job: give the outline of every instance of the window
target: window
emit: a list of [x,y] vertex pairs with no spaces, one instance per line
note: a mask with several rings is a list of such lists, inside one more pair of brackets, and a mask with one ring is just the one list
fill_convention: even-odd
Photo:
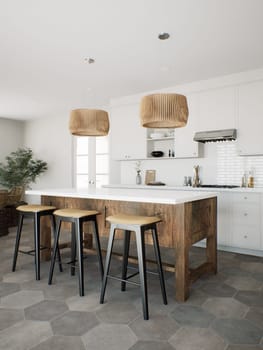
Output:
[[109,183],[109,153],[108,136],[104,137],[76,137],[75,150],[75,184],[77,188],[100,187],[104,185]]

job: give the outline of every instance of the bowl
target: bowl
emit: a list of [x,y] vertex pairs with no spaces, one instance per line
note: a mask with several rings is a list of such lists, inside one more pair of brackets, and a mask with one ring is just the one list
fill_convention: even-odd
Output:
[[152,157],[162,157],[164,154],[164,152],[160,151],[152,151],[151,153]]

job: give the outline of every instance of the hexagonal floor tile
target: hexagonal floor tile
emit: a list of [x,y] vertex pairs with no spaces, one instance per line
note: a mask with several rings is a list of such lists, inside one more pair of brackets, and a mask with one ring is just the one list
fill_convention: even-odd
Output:
[[68,307],[67,306],[64,302],[53,300],[44,300],[39,303],[33,305],[29,307],[24,310],[26,319],[36,320],[43,321],[48,321],[68,311]]
[[236,299],[245,304],[249,306],[263,306],[263,291],[240,291],[233,297]]
[[171,346],[168,342],[146,341],[139,341],[133,345],[129,350],[175,350],[173,346]]
[[56,319],[51,321],[51,324],[54,334],[61,335],[75,336],[79,335],[79,336],[85,333],[94,327],[99,323],[96,317],[93,313],[89,312],[69,311],[64,314]]
[[178,324],[174,320],[167,316],[163,315],[150,315],[150,319],[146,321],[142,318],[136,320],[130,324],[130,328],[131,328],[138,338],[139,340],[154,341],[152,340],[162,341],[166,341],[175,333],[178,328]]
[[249,320],[253,323],[258,327],[262,328],[263,330],[263,307],[259,307],[255,308],[256,307],[251,307],[249,311],[246,315],[245,318]]
[[132,303],[118,302],[113,302],[109,302],[103,305],[105,306],[96,312],[97,317],[103,322],[110,323],[128,323],[141,316],[141,313],[139,313]]
[[214,330],[230,343],[235,344],[259,344],[262,337],[262,329],[257,327],[247,320],[243,319],[227,319],[218,319],[213,322],[212,326]]
[[41,291],[21,290],[21,291],[11,294],[2,298],[1,297],[0,307],[2,308],[19,309],[23,309],[30,306],[35,304],[43,300],[44,298],[43,292]]
[[190,326],[202,328],[208,327],[209,325],[215,317],[215,316],[203,309],[199,306],[191,305],[178,305],[171,314],[171,315],[175,320],[179,324],[187,326]]
[[53,336],[36,346],[30,349],[31,350],[48,350],[52,349],[61,350],[74,350],[72,349],[79,350],[85,350],[85,347],[82,341],[79,337],[65,336]]
[[30,349],[34,346],[47,339],[53,335],[49,322],[45,322],[31,321],[25,320],[27,321],[22,321],[6,329],[1,332],[0,343],[0,349],[8,349],[13,350],[17,349],[22,350],[26,350]]
[[82,340],[86,347],[86,349],[93,350],[118,350],[116,349],[126,350],[130,349],[132,345],[136,343],[137,338],[129,327],[125,325],[107,324],[101,324],[96,327],[82,336]]
[[76,311],[93,311],[101,309],[105,305],[99,303],[99,293],[88,293],[88,295],[81,297],[79,297],[79,295],[71,297],[67,299],[66,298],[66,303],[68,306],[69,310]]
[[249,276],[243,277],[245,276],[231,276],[224,282],[228,285],[236,289],[237,290],[258,290],[261,288],[262,284],[263,283]]
[[5,309],[1,309],[0,314],[0,331],[6,328],[11,326],[16,323],[23,320],[24,318],[24,314],[22,310]]
[[242,262],[240,266],[241,266],[242,269],[251,273],[263,273],[263,263],[261,262]]
[[0,285],[0,297],[3,297],[16,292],[20,290],[20,287],[18,283],[9,283],[1,282]]
[[229,286],[226,284],[225,283],[218,285],[218,283],[213,283],[209,282],[202,286],[201,285],[201,290],[209,295],[216,297],[232,297],[236,292],[236,290],[230,286]]
[[248,306],[245,305],[241,303],[233,298],[210,298],[202,305],[203,309],[204,309],[213,314],[217,317],[220,318],[240,318],[244,316],[249,309]]
[[36,278],[34,274],[32,274],[32,271],[24,270],[16,270],[18,271],[8,273],[4,275],[3,280],[4,282],[15,283],[22,283],[30,281]]
[[225,350],[226,345],[223,339],[221,338],[215,333],[210,329],[197,328],[187,327],[183,327],[176,332],[175,335],[170,338],[169,341],[175,348],[177,350],[212,350],[210,349],[217,350]]
[[263,346],[259,345],[258,346],[250,345],[252,346],[248,345],[229,345],[226,350],[262,350],[263,348]]

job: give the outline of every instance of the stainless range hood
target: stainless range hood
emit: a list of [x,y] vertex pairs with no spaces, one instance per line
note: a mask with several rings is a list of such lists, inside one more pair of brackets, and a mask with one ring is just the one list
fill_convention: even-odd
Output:
[[218,130],[208,131],[196,132],[193,139],[195,141],[204,143],[208,142],[225,141],[231,141],[236,140],[236,136],[237,134],[236,129],[227,129],[223,130]]

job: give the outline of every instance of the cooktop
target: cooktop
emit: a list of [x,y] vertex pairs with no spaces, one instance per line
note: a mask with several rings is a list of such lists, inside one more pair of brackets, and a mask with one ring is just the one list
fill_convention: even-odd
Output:
[[199,187],[210,188],[229,188],[229,189],[233,188],[237,188],[240,186],[234,185],[210,185],[202,184],[204,185],[200,185]]

